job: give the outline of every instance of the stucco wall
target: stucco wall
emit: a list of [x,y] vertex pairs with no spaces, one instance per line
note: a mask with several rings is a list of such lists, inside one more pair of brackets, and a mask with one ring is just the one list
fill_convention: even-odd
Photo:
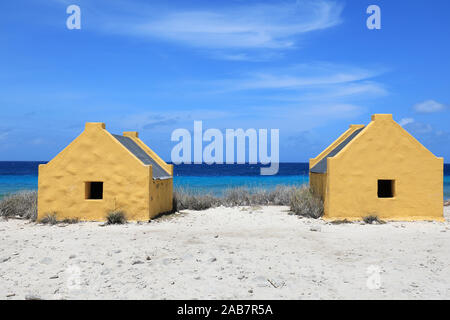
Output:
[[[328,159],[328,182],[327,205],[324,218],[337,219],[357,219],[369,215],[376,215],[383,219],[400,220],[443,220],[443,159],[436,157],[424,147],[393,120],[391,115],[375,115],[372,122],[352,141],[334,157]],[[395,180],[395,198],[378,198],[377,191],[378,179],[384,179]]]
[[310,173],[309,178],[310,176],[310,187],[314,193],[316,195],[320,197],[323,201],[325,200],[326,192],[326,183],[327,175],[326,173],[322,174],[314,173]]
[[154,180],[151,185],[150,210],[150,218],[154,217],[161,213],[165,213],[172,210],[173,202],[173,180],[171,177],[170,179],[158,180]]

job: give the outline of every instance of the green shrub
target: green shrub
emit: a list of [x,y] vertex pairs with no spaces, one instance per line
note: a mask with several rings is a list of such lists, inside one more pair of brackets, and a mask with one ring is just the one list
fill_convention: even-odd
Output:
[[7,196],[0,200],[0,216],[6,218],[19,217],[25,219],[29,219],[36,222],[37,216],[37,191],[25,191],[21,192]]
[[320,198],[314,195],[311,189],[306,186],[302,186],[294,191],[290,203],[290,209],[294,214],[299,215],[310,217],[315,219],[320,218],[323,214],[324,210],[323,203]]
[[106,224],[108,225],[113,224],[123,224],[127,222],[126,216],[124,212],[120,211],[112,211],[107,214],[107,220]]

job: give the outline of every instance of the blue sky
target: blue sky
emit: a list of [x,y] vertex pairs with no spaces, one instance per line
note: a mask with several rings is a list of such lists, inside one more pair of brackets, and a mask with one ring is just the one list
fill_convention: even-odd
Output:
[[[88,120],[104,122],[110,132],[139,131],[142,139],[168,161],[175,142],[170,141],[171,132],[177,128],[193,129],[193,120],[202,120],[204,128],[255,128],[280,129],[280,161],[305,161],[318,153],[352,124],[368,123],[372,113],[389,113],[430,150],[450,163],[450,17],[450,2],[446,0],[350,1],[178,1],[34,0],[1,1],[0,8],[0,36],[2,40],[0,54],[0,160],[49,160],[79,134]],[[81,7],[81,30],[66,29],[67,8],[71,3]],[[371,3],[381,7],[381,30],[368,30],[366,9]]]

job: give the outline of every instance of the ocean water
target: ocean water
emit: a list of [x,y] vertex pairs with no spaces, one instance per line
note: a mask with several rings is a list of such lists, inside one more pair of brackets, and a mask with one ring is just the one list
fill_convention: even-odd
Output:
[[[220,195],[226,188],[235,187],[261,188],[266,189],[273,189],[278,185],[299,186],[308,182],[308,163],[280,163],[279,174],[272,176],[260,176],[260,169],[261,165],[208,165],[204,164],[198,165],[176,165],[174,168],[174,186],[193,190],[200,193],[207,192]],[[37,185],[38,165],[46,162],[0,162],[0,197],[9,194],[25,190],[37,190]],[[450,199],[450,163],[444,166],[444,199]]]

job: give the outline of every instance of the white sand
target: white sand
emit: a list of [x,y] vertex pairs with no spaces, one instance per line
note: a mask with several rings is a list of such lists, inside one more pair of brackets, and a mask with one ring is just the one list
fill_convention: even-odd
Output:
[[303,219],[287,214],[287,207],[264,207],[260,208],[218,208],[200,212],[189,211],[185,214],[168,216],[150,223],[100,227],[101,223],[82,223],[64,226],[45,226],[18,220],[0,221],[0,299],[23,299],[27,296],[36,296],[45,299],[210,299],[307,299],[311,298],[344,299],[450,299],[450,207],[446,207],[446,222],[394,222],[383,225],[364,225],[360,223],[335,225],[319,220]]

